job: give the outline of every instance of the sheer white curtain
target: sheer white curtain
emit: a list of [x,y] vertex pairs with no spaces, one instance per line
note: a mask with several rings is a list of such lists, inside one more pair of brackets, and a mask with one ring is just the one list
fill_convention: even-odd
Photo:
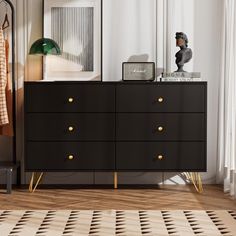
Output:
[[128,61],[132,57],[141,56],[148,57],[148,61],[156,61],[156,0],[103,0],[103,80],[106,81],[112,81],[110,80],[118,81],[122,79],[122,62]]
[[224,14],[222,58],[222,69],[221,67],[222,74],[220,90],[219,111],[219,125],[218,148],[218,162],[217,179],[219,183],[224,183],[224,191],[229,193],[236,198],[236,4],[235,0],[224,0]]
[[[189,47],[195,52],[194,44],[195,24],[194,14],[195,8],[195,0],[164,0],[166,7],[166,20],[165,24],[166,30],[166,38],[164,43],[166,47],[166,64],[165,66],[166,72],[173,72],[176,70],[175,57],[176,52],[179,50],[176,46],[176,41],[175,36],[176,32],[184,32],[188,37],[189,43]],[[185,71],[193,71],[194,62],[195,54],[190,62],[185,65]]]

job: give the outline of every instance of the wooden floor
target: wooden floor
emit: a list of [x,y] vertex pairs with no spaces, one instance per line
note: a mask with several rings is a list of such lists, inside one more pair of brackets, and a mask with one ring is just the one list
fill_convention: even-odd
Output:
[[222,187],[214,185],[210,185],[204,186],[204,194],[197,194],[192,186],[173,186],[165,185],[158,189],[152,188],[146,189],[136,188],[130,189],[124,188],[115,190],[113,189],[91,189],[40,189],[33,193],[29,193],[27,189],[15,189],[11,195],[4,194],[3,190],[0,191],[0,210],[16,210],[25,209],[38,210],[36,209],[45,210],[61,209],[68,210],[74,209],[85,210],[105,210],[109,209],[124,210],[196,210],[219,210],[223,209],[228,210],[236,210],[236,201],[229,198],[230,197],[222,192]]

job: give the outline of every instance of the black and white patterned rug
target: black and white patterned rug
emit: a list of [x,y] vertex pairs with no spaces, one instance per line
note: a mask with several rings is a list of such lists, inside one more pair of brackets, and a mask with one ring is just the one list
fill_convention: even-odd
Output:
[[22,211],[2,211],[0,213],[0,236],[32,236],[36,235],[47,236],[82,236],[86,235],[107,236],[117,235],[124,236],[137,236],[141,235],[152,236],[166,236],[170,235],[175,236],[190,236],[194,235],[205,236],[216,236],[220,235],[231,236],[236,236],[236,211],[179,211],[158,211],[116,210],[98,211],[62,210],[36,211],[32,210]]

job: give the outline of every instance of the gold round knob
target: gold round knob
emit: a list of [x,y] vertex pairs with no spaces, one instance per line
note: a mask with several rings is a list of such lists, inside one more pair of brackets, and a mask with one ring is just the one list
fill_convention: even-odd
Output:
[[73,160],[74,158],[74,156],[73,155],[69,155],[68,158],[69,160]]
[[70,126],[69,125],[68,129],[71,133],[74,129],[74,127]]
[[157,99],[159,103],[162,103],[164,101],[163,97],[160,97]]
[[71,97],[69,99],[68,97],[68,102],[71,103],[75,100]]
[[165,129],[161,126],[159,126],[158,129],[159,132],[161,132]]
[[163,155],[159,155],[157,156],[158,160],[162,160],[164,158]]

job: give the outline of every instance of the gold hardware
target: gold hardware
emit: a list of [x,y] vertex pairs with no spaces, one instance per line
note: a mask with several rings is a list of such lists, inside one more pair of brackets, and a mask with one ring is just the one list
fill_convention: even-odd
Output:
[[159,132],[161,132],[165,129],[161,126],[159,126],[158,129]]
[[114,189],[117,189],[118,185],[117,187],[118,183],[118,177],[117,172],[112,173],[114,174]]
[[69,103],[72,103],[74,100],[71,96],[68,100]]
[[193,184],[195,188],[198,193],[202,193],[203,191],[203,186],[201,177],[200,173],[192,172],[186,172],[184,173],[188,181],[189,180]]
[[44,173],[42,172],[39,174],[35,172],[33,172],[31,176],[29,187],[29,191],[30,193],[34,193],[41,181]]
[[164,158],[163,155],[158,155],[157,159],[158,157],[158,160],[162,160]]
[[71,132],[75,129],[73,128],[75,127],[69,126],[68,130]]
[[73,155],[69,155],[68,158],[69,160],[73,160],[74,158],[74,156]]
[[156,100],[160,103],[162,103],[164,101],[163,97],[160,97]]

